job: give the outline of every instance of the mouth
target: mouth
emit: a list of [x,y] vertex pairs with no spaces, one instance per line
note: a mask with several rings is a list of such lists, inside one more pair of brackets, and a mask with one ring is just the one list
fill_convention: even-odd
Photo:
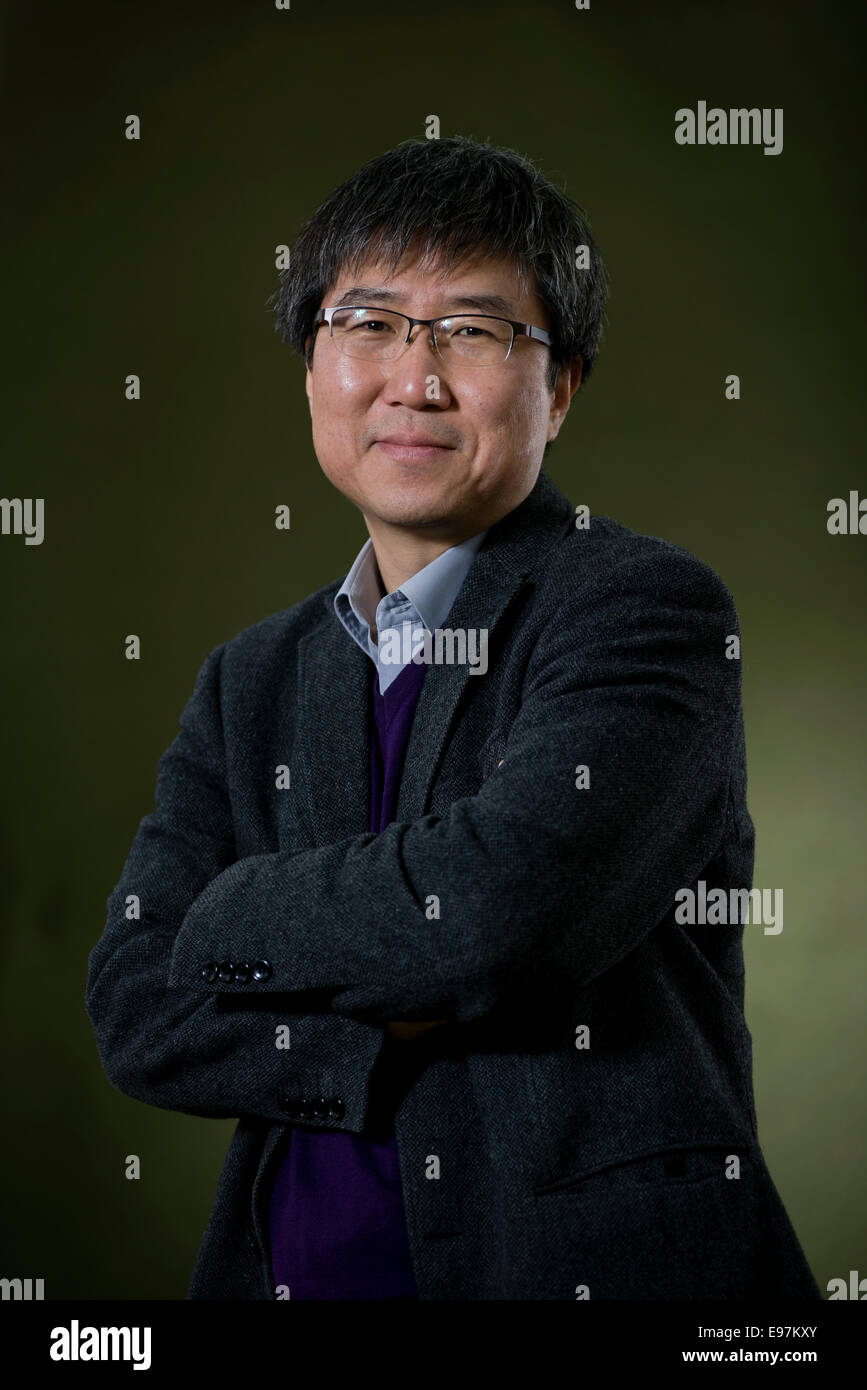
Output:
[[396,434],[376,441],[376,445],[391,458],[397,461],[410,462],[434,461],[443,458],[449,453],[454,451],[454,447],[444,445],[429,437]]

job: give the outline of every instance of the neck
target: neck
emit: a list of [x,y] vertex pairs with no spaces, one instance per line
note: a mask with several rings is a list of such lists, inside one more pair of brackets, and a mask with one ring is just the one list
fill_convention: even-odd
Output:
[[478,525],[468,529],[459,530],[450,535],[410,532],[406,528],[386,527],[370,518],[366,519],[384,593],[391,593],[448,549],[475,534],[484,527]]

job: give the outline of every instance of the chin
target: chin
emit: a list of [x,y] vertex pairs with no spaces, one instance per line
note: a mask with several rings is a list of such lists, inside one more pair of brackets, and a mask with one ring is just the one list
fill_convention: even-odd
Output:
[[387,507],[375,513],[384,522],[390,525],[408,527],[434,525],[449,519],[450,513],[442,508],[422,507],[417,506],[410,508]]

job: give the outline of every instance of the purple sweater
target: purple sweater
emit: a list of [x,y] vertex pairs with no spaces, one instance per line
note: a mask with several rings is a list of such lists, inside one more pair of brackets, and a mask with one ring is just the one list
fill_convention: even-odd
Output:
[[[294,1126],[288,1152],[276,1176],[270,1200],[270,1239],[274,1285],[288,1285],[290,1300],[353,1300],[417,1298],[410,1256],[396,1140],[393,1130],[381,1142],[344,1132]],[[403,763],[415,709],[427,666],[409,663],[381,696],[374,665],[374,725],[371,738],[371,831],[382,831],[394,817]]]

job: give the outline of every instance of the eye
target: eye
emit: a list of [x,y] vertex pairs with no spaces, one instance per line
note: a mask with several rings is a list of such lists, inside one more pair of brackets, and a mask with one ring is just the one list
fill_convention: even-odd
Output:
[[382,320],[368,319],[351,323],[350,327],[350,331],[356,331],[360,329],[372,330],[366,336],[376,335],[376,330],[380,330],[393,331],[391,325]]
[[474,325],[464,325],[458,328],[452,336],[458,336],[462,334],[485,336],[492,336],[489,331]]

